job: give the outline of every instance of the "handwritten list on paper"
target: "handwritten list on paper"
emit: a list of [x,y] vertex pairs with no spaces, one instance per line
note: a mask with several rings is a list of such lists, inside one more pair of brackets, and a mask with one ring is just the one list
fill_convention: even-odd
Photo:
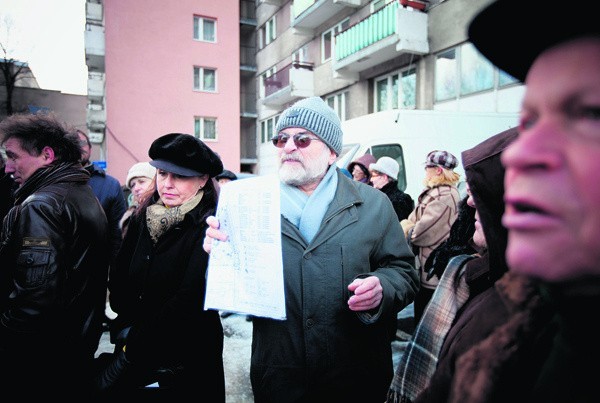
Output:
[[215,309],[277,319],[285,319],[285,302],[281,245],[279,181],[276,175],[268,175],[229,182],[221,188],[216,215],[220,223],[220,230],[227,234],[229,239],[224,242],[213,240],[208,267],[205,309]]

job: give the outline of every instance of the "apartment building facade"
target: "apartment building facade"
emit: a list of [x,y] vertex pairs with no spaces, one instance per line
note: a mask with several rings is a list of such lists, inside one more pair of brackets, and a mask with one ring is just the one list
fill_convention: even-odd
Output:
[[[201,139],[222,157],[226,169],[241,171],[241,160],[253,162],[255,155],[242,153],[241,127],[250,127],[255,124],[255,108],[241,111],[241,95],[248,96],[241,88],[241,77],[255,76],[252,64],[246,60],[242,74],[240,55],[242,24],[244,28],[244,44],[253,38],[256,22],[252,21],[254,6],[241,24],[240,0],[201,1],[193,0],[180,0],[173,2],[158,0],[87,0],[86,5],[86,63],[88,67],[88,91],[87,130],[95,148],[101,149],[107,172],[124,182],[129,167],[135,163],[149,160],[147,152],[152,141],[164,134],[172,132],[190,133]],[[252,129],[251,147],[243,146],[256,152],[255,129]]]
[[260,160],[273,157],[272,146],[269,142],[279,115],[285,108],[304,97],[319,96],[326,100],[338,113],[342,120],[352,119],[380,111],[408,109],[501,113],[518,111],[525,86],[488,63],[467,40],[467,24],[475,14],[492,0],[433,0],[429,1],[385,0],[256,0],[257,32],[257,68],[258,160],[257,173],[261,173]]

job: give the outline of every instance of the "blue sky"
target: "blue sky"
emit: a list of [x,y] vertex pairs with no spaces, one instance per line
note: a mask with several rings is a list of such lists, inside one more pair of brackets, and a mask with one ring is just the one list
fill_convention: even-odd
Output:
[[[0,42],[8,48],[8,57],[27,62],[35,75],[41,88],[61,91],[65,93],[87,95],[87,68],[85,64],[84,34],[85,30],[85,0],[0,0]],[[7,32],[7,20],[11,24]],[[0,58],[5,56],[0,50]]]

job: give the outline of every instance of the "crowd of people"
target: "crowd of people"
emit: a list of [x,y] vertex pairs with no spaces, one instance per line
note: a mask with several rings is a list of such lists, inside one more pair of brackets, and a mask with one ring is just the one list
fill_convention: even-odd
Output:
[[[594,383],[599,358],[594,329],[600,298],[600,193],[591,177],[600,164],[600,38],[596,18],[573,7],[549,7],[543,20],[537,3],[512,4],[506,0],[496,0],[480,11],[468,25],[469,41],[496,66],[526,84],[519,126],[491,136],[461,153],[468,195],[459,198],[458,158],[445,150],[433,150],[425,157],[423,191],[415,200],[398,188],[399,163],[392,158],[362,155],[343,169],[335,165],[344,144],[340,118],[320,97],[306,97],[284,110],[277,122],[272,142],[277,151],[285,305],[285,320],[253,316],[250,378],[255,402],[361,401],[374,402],[596,402],[600,397]],[[124,186],[132,195],[127,199],[118,181],[90,162],[91,144],[86,134],[69,126],[50,113],[15,114],[0,121],[0,143],[2,150],[0,261],[0,361],[6,369],[0,383],[8,395],[108,401],[121,398],[188,400],[201,393],[214,401],[226,402],[222,318],[217,310],[203,309],[208,261],[215,241],[229,241],[216,216],[220,187],[238,178],[204,142],[186,133],[168,133],[155,139],[147,151],[148,159],[131,166]],[[396,334],[398,313],[413,302],[416,326],[402,356],[394,369],[391,344]],[[115,352],[94,356],[107,325]],[[150,391],[144,386],[155,383],[160,387]]]

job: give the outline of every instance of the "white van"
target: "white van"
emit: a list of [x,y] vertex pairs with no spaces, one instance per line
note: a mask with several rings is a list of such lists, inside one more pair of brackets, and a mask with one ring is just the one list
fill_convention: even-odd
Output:
[[[389,156],[397,160],[400,166],[398,181],[398,187],[410,195],[416,201],[423,188],[424,170],[424,161],[429,152],[435,150],[445,150],[454,154],[461,162],[461,152],[496,134],[518,125],[518,113],[490,113],[456,112],[425,110],[391,110],[370,114],[342,122],[344,137],[344,145],[342,153],[338,159],[337,164],[340,168],[346,168],[350,162],[366,153],[373,154],[377,160],[383,156]],[[461,183],[465,178],[462,163],[454,170],[461,175]]]

